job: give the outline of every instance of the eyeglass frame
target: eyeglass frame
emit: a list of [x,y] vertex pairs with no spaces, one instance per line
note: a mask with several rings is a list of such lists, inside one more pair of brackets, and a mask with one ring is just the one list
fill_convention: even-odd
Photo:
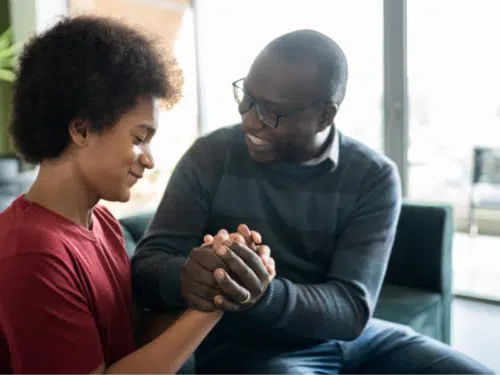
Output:
[[240,90],[252,100],[248,109],[249,110],[242,112],[244,113],[248,112],[255,104],[257,114],[261,123],[273,129],[276,129],[279,123],[280,118],[289,116],[306,110],[314,105],[321,104],[331,104],[334,102],[330,99],[326,100],[322,100],[311,103],[304,107],[297,109],[285,112],[277,111],[273,111],[276,115],[276,120],[274,126],[272,126],[266,123],[263,118],[263,114],[259,107],[259,103],[265,104],[263,102],[258,100],[246,90],[238,85],[241,82],[247,77],[242,78],[232,82],[233,90],[233,95],[236,102],[240,105],[241,101],[237,99],[236,90]]

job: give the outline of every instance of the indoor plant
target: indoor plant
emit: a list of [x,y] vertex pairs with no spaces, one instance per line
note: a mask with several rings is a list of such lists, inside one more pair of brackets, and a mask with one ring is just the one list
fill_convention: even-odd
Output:
[[7,125],[9,118],[11,94],[12,92],[12,84],[15,79],[15,59],[17,50],[17,46],[12,41],[12,28],[8,27],[0,36],[0,179],[8,179],[19,172],[20,163],[10,146],[8,134]]

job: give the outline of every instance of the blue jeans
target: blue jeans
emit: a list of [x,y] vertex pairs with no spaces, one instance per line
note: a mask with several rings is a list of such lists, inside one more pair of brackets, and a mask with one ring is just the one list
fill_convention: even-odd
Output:
[[335,374],[343,373],[350,374],[480,374],[495,373],[483,364],[454,350],[450,347],[436,340],[421,335],[408,327],[380,320],[373,319],[359,338],[350,342],[331,341],[317,345],[292,351],[274,346],[265,346],[265,339],[260,346],[231,342],[217,348],[217,356],[209,355],[211,360],[197,359],[198,372],[214,374]]

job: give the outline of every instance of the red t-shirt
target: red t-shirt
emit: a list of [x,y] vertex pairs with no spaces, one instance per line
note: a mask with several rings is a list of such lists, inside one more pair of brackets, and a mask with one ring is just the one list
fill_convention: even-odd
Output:
[[135,350],[132,320],[132,300],[129,264],[120,225],[108,210],[98,205],[93,211],[92,230],[88,230],[36,204],[29,203],[20,196],[12,205],[0,214],[0,373],[88,373],[104,362],[108,366]]

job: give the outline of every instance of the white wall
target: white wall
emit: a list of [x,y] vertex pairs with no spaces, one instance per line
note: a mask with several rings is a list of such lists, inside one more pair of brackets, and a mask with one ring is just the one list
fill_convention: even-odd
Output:
[[17,42],[24,42],[35,33],[41,32],[55,23],[60,17],[68,14],[67,0],[10,0],[10,16],[13,29],[14,39]]

